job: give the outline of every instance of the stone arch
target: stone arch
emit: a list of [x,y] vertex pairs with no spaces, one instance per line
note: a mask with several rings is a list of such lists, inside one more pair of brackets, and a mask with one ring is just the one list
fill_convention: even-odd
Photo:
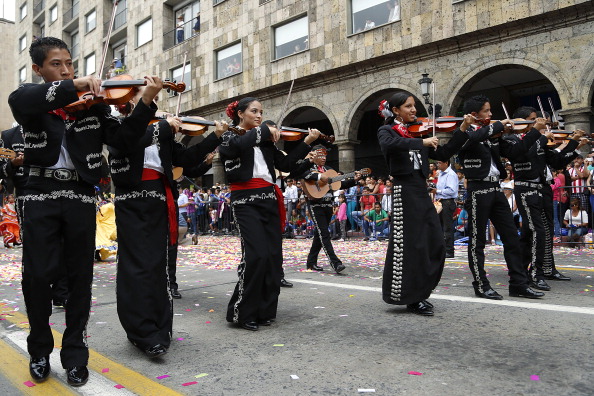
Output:
[[[295,116],[295,111],[301,108],[310,107],[316,109],[320,111],[326,116],[332,127],[334,135],[342,133],[341,132],[340,126],[334,114],[330,108],[322,103],[314,101],[301,101],[303,102],[296,103],[288,107],[283,119],[278,121],[284,126],[283,122],[287,122],[290,123]],[[287,126],[291,126],[289,123]]]
[[552,83],[558,93],[562,103],[563,107],[574,101],[574,96],[568,86],[559,69],[550,63],[546,65],[530,59],[512,58],[505,54],[500,54],[496,58],[485,61],[480,60],[476,62],[474,66],[470,68],[468,72],[453,81],[452,83],[446,90],[449,94],[444,101],[445,104],[451,106],[446,110],[456,109],[461,103],[463,99],[462,94],[465,89],[493,70],[500,70],[512,67],[521,68],[532,70],[541,74]]
[[594,100],[594,57],[593,55],[585,66],[584,71],[585,71],[582,75],[577,81],[580,84],[575,88],[578,93],[577,98],[579,102],[578,107],[589,107]]

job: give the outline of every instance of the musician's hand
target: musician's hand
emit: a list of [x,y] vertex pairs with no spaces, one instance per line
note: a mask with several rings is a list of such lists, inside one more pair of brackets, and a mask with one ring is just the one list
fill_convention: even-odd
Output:
[[508,133],[512,131],[513,129],[514,124],[512,120],[506,119],[500,121],[503,125],[504,127],[504,132]]
[[328,184],[328,177],[324,176],[320,176],[319,181],[318,179],[318,184],[319,186],[323,186],[327,184]]
[[436,194],[436,190],[437,192],[436,188],[432,188],[434,189],[430,189],[429,193]]
[[204,162],[209,165],[212,164],[215,154],[215,152],[210,152],[212,153],[208,153],[205,157]]
[[274,126],[269,125],[268,127],[270,131],[271,135],[271,140],[275,143],[280,140],[280,131]]
[[146,106],[150,106],[157,96],[163,87],[163,82],[159,77],[155,76],[145,76],[146,82],[147,82],[146,86],[143,91],[142,96],[142,100]]
[[462,123],[460,126],[460,130],[463,132],[465,132],[468,127],[477,120],[476,119],[472,114],[466,114]]
[[173,132],[178,132],[181,126],[181,119],[178,117],[168,116],[167,118],[167,122],[168,122]]
[[438,145],[438,138],[436,137],[429,137],[431,138],[427,138],[423,139],[423,146],[428,147],[432,147],[435,149],[437,149]]
[[361,172],[357,171],[355,171],[354,174],[354,180],[357,181],[360,179],[361,179]]
[[534,128],[540,131],[541,130],[546,128],[546,124],[547,120],[544,118],[540,117],[535,119]]
[[584,135],[585,137],[585,131],[581,130],[582,129],[578,129],[573,132],[572,139],[579,141]]
[[[580,141],[576,149],[578,149],[582,147],[587,144],[589,144],[589,139],[587,138],[582,137],[581,139],[580,137]],[[575,168],[578,169],[579,169],[579,166]]]
[[91,75],[87,76],[74,79],[73,81],[75,89],[80,92],[90,91],[93,95],[98,96],[101,89],[101,80],[95,76]]
[[24,154],[21,152],[17,152],[15,158],[11,160],[11,164],[16,167],[21,166],[23,165],[24,159]]
[[305,159],[309,160],[310,164],[311,162],[312,164],[316,155],[317,154],[313,151],[310,151],[305,157]]
[[228,130],[229,126],[227,122],[223,120],[219,121],[215,121],[215,130],[214,132],[217,137],[223,136],[221,135]]
[[544,131],[546,132],[543,132],[543,134],[547,139],[553,141],[555,137],[553,132],[548,131]]
[[309,145],[319,138],[320,134],[320,131],[316,129],[313,129],[309,128],[309,134],[305,137],[304,142]]

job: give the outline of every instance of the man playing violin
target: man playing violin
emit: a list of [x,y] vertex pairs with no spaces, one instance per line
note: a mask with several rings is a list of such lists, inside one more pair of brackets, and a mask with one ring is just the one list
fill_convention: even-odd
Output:
[[547,143],[555,137],[546,127],[547,118],[537,118],[536,108],[524,106],[516,110],[513,117],[536,121],[533,129],[538,130],[541,134],[539,138],[532,146],[528,147],[518,144],[523,140],[513,133],[501,140],[501,151],[512,163],[515,177],[514,190],[518,209],[523,220],[522,225],[520,242],[523,253],[524,268],[530,267],[530,280],[533,288],[546,291],[551,290],[550,286],[546,283],[545,278],[557,280],[571,280],[556,270],[554,263],[553,248],[553,232],[554,228],[553,211],[553,201],[551,185],[554,181],[552,169],[562,169],[577,156],[576,149],[584,145],[586,141],[581,142],[583,131],[576,131],[572,137],[563,149],[551,149]]
[[[322,198],[318,199],[306,198],[315,227],[314,237],[312,243],[307,259],[306,268],[311,270],[320,271],[324,269],[317,264],[319,251],[323,248],[330,263],[330,265],[336,273],[340,273],[346,268],[342,262],[337,256],[333,248],[330,234],[328,228],[333,212],[332,207],[333,195],[330,190]],[[312,156],[313,165],[308,169],[302,173],[301,178],[307,181],[315,181],[321,186],[328,184],[328,177],[322,174],[333,168],[326,166],[326,158],[328,149],[320,144],[312,147],[313,158]],[[346,189],[356,184],[360,176],[355,173],[355,178],[341,181],[341,189]]]
[[[467,181],[467,196],[465,207],[468,213],[469,237],[468,254],[469,266],[474,279],[473,284],[475,296],[495,300],[504,298],[491,287],[484,266],[485,227],[490,219],[499,233],[504,246],[504,255],[510,276],[509,295],[515,297],[538,298],[545,295],[530,288],[526,270],[523,264],[517,233],[507,199],[500,187],[500,180],[506,172],[500,156],[499,138],[503,132],[511,131],[514,123],[509,120],[496,121],[485,126],[478,125],[477,121],[491,118],[491,111],[489,99],[481,94],[467,100],[464,104],[465,119],[458,129],[468,132],[469,140],[458,153],[462,163],[462,169]],[[540,137],[540,133],[535,130],[527,134],[519,144],[512,148],[513,151],[530,146]],[[545,120],[541,120],[542,126]]]
[[87,363],[89,355],[86,337],[86,327],[89,317],[95,243],[95,191],[93,185],[100,181],[103,143],[127,150],[134,147],[143,135],[156,109],[152,104],[153,99],[161,89],[162,83],[158,78],[150,76],[142,100],[129,118],[121,122],[112,116],[110,107],[100,103],[87,110],[68,115],[62,108],[78,99],[77,91],[99,92],[101,82],[93,76],[74,78],[73,62],[67,46],[61,39],[44,37],[33,42],[29,51],[33,64],[33,71],[45,81],[41,84],[23,84],[9,96],[9,103],[15,119],[23,126],[24,144],[24,163],[30,166],[30,174],[22,196],[24,216],[23,223],[23,291],[30,328],[27,344],[30,357],[30,374],[37,383],[46,380],[50,372],[49,355],[55,346],[49,322],[51,311],[51,286],[59,277],[59,267],[65,264],[70,295],[66,305],[66,324],[60,353],[62,365],[66,370],[68,383],[73,386],[84,385],[88,379]]

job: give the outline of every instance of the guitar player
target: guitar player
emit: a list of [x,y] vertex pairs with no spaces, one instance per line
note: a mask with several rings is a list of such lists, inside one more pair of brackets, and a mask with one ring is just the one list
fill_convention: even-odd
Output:
[[[315,227],[314,236],[306,264],[306,268],[310,270],[319,271],[324,270],[317,263],[319,253],[322,247],[329,260],[331,266],[336,273],[342,272],[346,267],[336,255],[333,248],[328,227],[332,214],[332,201],[333,199],[332,190],[329,190],[322,198],[318,199],[306,198]],[[315,181],[320,186],[327,185],[329,178],[323,174],[333,168],[325,166],[327,153],[329,149],[322,145],[317,145],[312,148],[313,155],[312,158],[313,165],[300,177],[306,181]],[[340,189],[345,189],[354,185],[361,175],[355,173],[354,179],[341,181]]]

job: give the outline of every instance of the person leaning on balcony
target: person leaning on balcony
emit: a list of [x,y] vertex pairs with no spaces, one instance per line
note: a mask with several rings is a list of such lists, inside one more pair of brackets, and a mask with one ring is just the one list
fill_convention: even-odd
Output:
[[178,44],[184,41],[184,16],[180,15],[177,20],[176,30],[176,34],[177,42]]

